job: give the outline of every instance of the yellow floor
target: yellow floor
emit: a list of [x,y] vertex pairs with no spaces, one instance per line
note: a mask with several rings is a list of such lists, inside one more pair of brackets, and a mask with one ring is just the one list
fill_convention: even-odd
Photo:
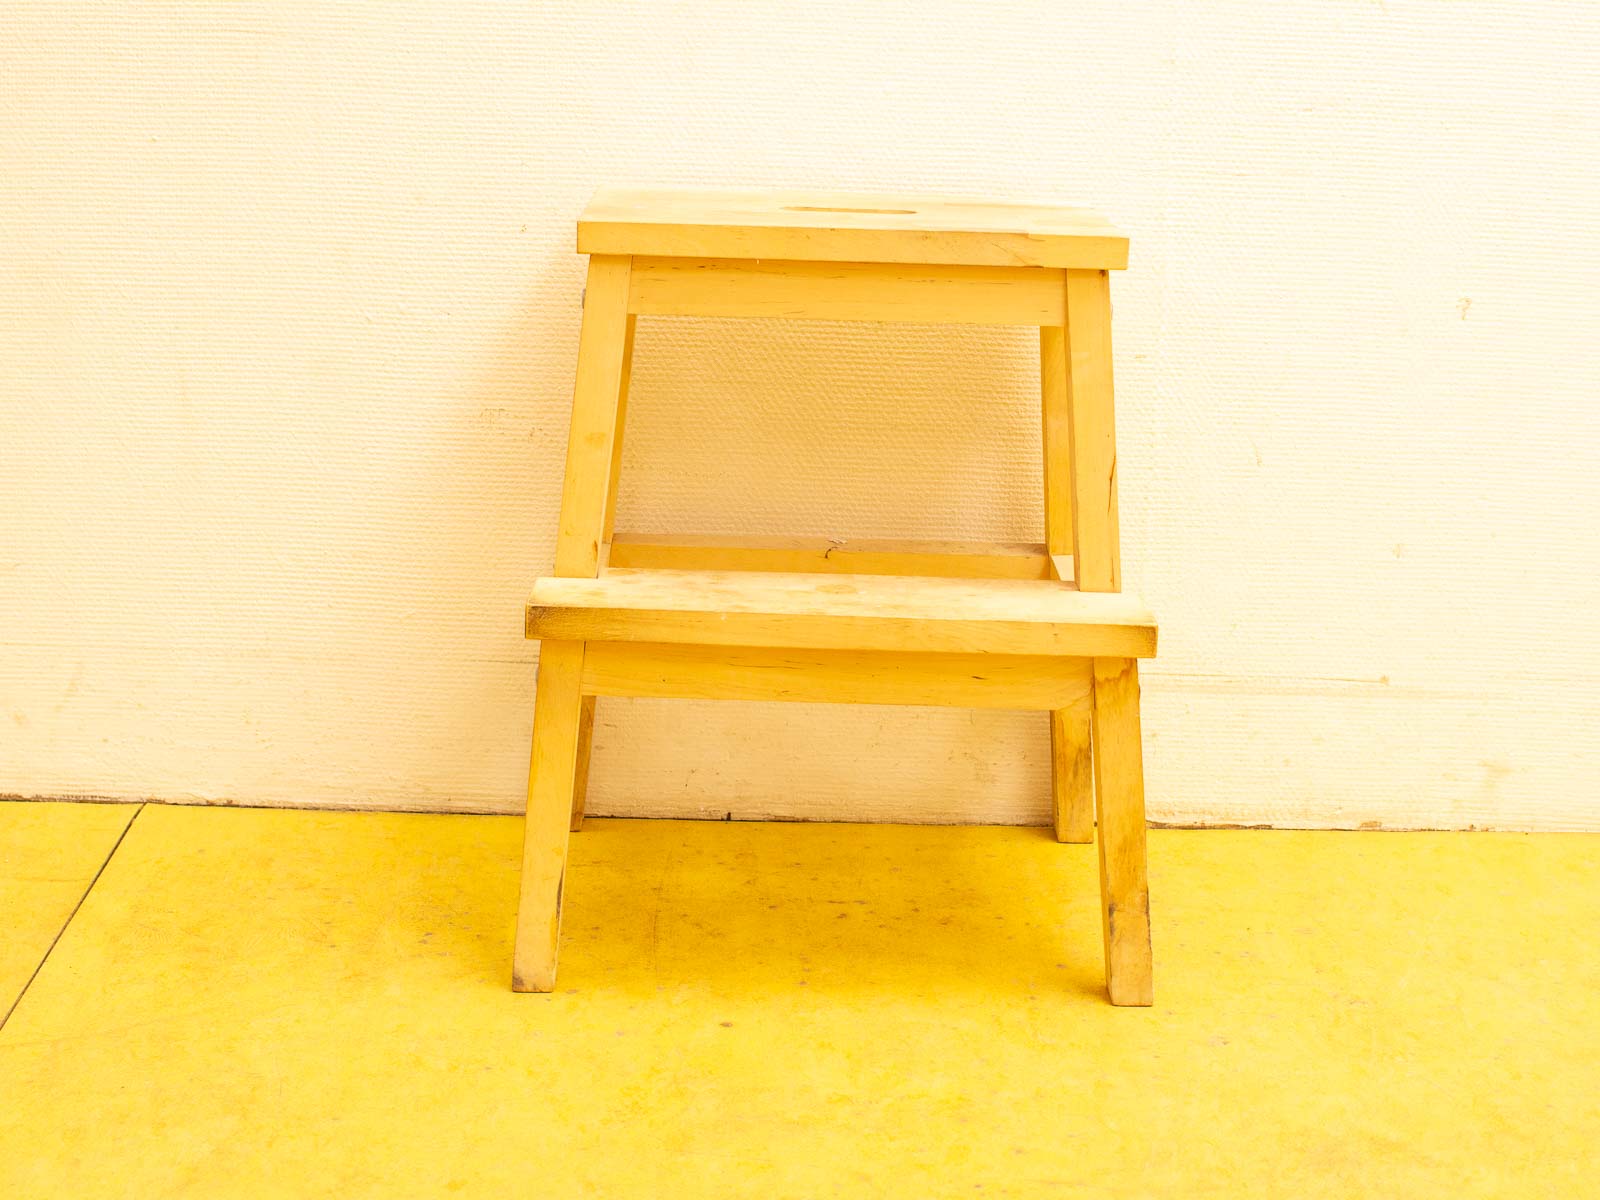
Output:
[[[1094,852],[1028,829],[594,821],[573,842],[560,992],[514,996],[507,982],[520,821],[503,818],[144,807],[0,1033],[0,1197],[866,1196],[1337,1197],[1588,1196],[1600,1161],[1600,840],[1582,836],[1155,831],[1151,837],[1157,976],[1154,1010],[1112,1009],[1102,998]],[[59,850],[92,859],[80,816],[39,807],[21,857],[52,854],[35,826],[58,820]]]
[[136,811],[132,806],[46,803],[0,803],[0,1023],[15,1003],[84,895]]

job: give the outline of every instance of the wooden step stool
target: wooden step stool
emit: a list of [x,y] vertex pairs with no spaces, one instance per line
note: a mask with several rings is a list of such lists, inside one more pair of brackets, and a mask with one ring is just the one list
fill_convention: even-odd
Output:
[[[826,193],[605,189],[578,221],[578,251],[590,255],[554,575],[538,580],[526,612],[526,635],[541,640],[513,987],[544,992],[554,988],[568,835],[581,821],[596,695],[890,703],[1033,709],[1050,712],[1055,832],[1061,841],[1089,842],[1098,818],[1106,975],[1112,1004],[1149,1005],[1152,1000],[1137,660],[1155,653],[1154,619],[1120,588],[1108,271],[1126,267],[1127,240],[1099,217],[1076,209]],[[799,318],[1024,325],[1040,328],[1046,541],[1032,547],[614,535],[613,521],[635,320],[638,315]]]

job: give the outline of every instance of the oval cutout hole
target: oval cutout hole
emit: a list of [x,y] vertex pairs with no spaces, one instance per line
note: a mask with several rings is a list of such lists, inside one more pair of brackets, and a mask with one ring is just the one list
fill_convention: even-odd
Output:
[[784,211],[828,213],[903,215],[914,215],[916,210],[893,208],[824,207],[820,206],[782,206]]

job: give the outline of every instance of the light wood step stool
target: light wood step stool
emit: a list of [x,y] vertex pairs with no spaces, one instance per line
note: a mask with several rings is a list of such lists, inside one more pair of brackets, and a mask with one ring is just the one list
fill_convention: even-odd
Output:
[[[657,189],[598,192],[578,224],[578,251],[590,255],[554,575],[538,580],[526,612],[526,636],[541,640],[513,982],[518,991],[548,991],[554,987],[569,830],[580,825],[596,695],[927,704],[1043,710],[1050,714],[1055,832],[1061,841],[1089,842],[1098,822],[1106,975],[1112,1004],[1149,1005],[1152,993],[1137,659],[1155,654],[1156,625],[1137,600],[1120,593],[1108,271],[1126,267],[1127,240],[1097,216],[1075,209],[868,195]],[[799,318],[1024,325],[1040,328],[1046,541],[1025,547],[623,535],[612,529],[636,318],[640,315]]]

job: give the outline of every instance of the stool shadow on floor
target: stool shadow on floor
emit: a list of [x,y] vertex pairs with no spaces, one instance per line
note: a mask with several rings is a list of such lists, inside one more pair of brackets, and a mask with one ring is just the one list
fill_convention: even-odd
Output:
[[[650,1001],[663,990],[704,987],[758,997],[804,989],[815,995],[1063,995],[1104,1000],[1095,848],[1056,843],[1048,830],[1037,828],[601,819],[573,836],[563,918],[566,945],[559,993],[610,993]],[[329,975],[361,988],[383,984],[433,992],[492,988],[512,1002],[507,957],[513,934],[523,822],[511,816],[261,813],[242,831],[223,830],[225,814],[208,823],[229,838],[183,868],[217,883],[268,863],[273,881],[259,892],[247,939],[191,910],[149,913],[165,942],[196,942],[196,956],[253,974]]]
[[[1012,997],[1055,993],[1104,999],[1094,847],[1061,845],[1043,828],[596,820],[572,838],[572,872],[564,897],[562,993],[602,989],[653,997],[661,989],[702,986],[761,994],[806,987],[816,992],[978,993]],[[515,883],[515,840],[499,827],[481,846],[488,861],[476,866],[464,857],[455,865],[478,883],[447,906],[454,919],[435,920],[438,909],[427,904],[397,904],[396,914],[424,918],[428,946],[484,985],[503,987]]]

